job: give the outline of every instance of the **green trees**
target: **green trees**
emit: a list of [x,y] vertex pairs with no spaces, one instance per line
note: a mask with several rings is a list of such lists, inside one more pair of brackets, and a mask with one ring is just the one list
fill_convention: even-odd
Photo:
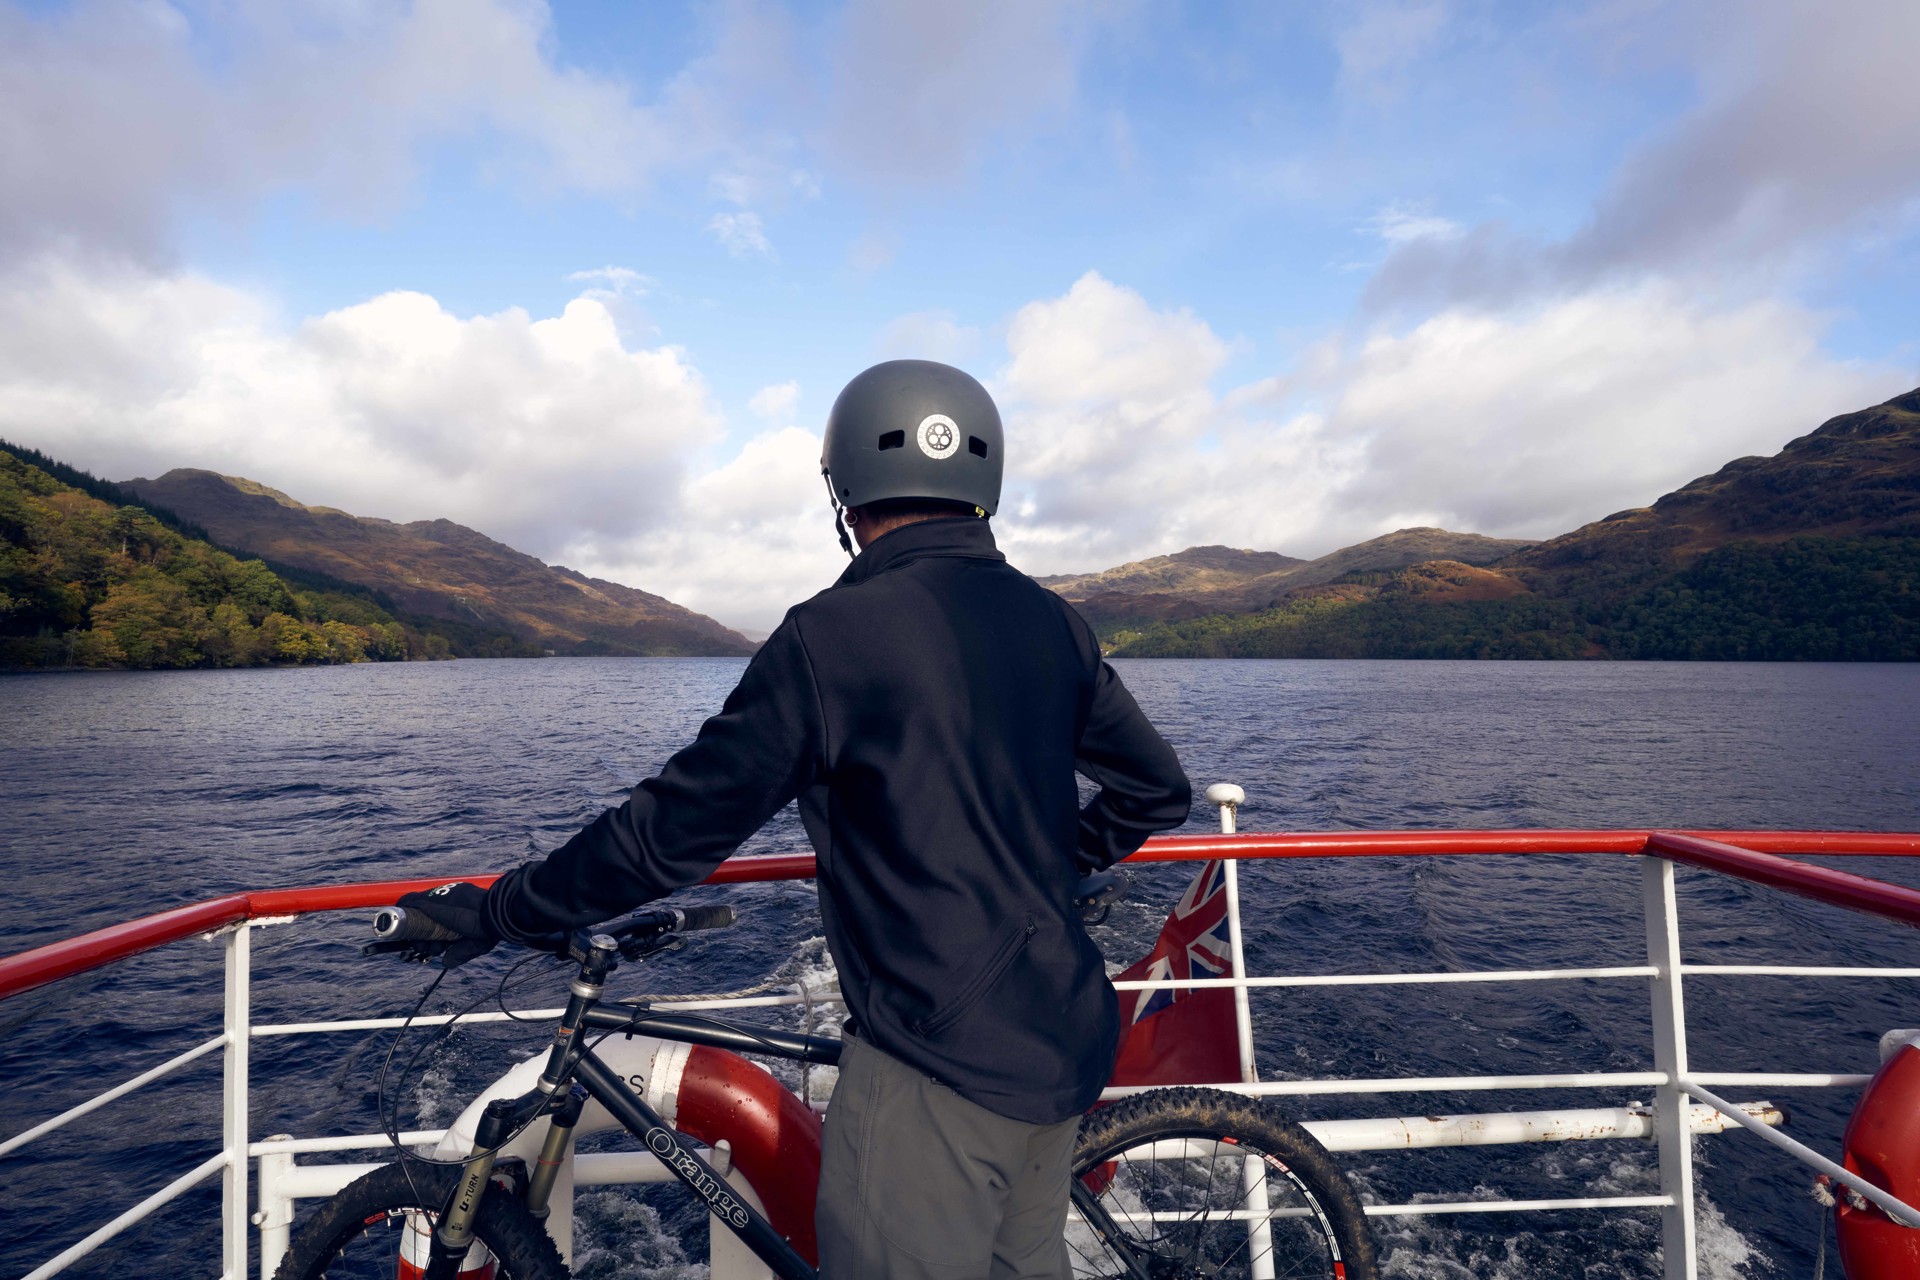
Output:
[[1920,661],[1920,538],[1839,539],[1808,537],[1770,543],[1739,542],[1709,552],[1667,580],[1630,597],[1604,612],[1606,648],[1623,657],[1739,660]]
[[1219,615],[1115,634],[1113,653],[1120,657],[1623,658],[1702,660],[1920,661],[1920,537],[1843,538],[1803,537],[1777,541],[1733,543],[1702,554],[1682,566],[1652,559],[1567,568],[1533,577],[1533,589],[1498,599],[1451,599],[1402,589],[1421,569],[1358,574],[1330,587],[1305,590],[1260,613]]
[[411,643],[406,629],[369,600],[334,591],[297,592],[259,560],[243,560],[171,527],[151,512],[132,506],[116,506],[68,486],[7,452],[0,450],[0,666],[59,666],[166,668],[406,660],[412,647],[430,648],[432,636]]

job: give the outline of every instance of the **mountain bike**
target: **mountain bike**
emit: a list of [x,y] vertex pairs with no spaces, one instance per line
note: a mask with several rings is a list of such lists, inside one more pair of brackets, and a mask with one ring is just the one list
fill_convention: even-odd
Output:
[[[740,1053],[828,1066],[839,1059],[839,1040],[603,998],[606,980],[619,964],[678,946],[686,933],[732,924],[730,906],[646,911],[611,927],[554,940],[550,949],[578,965],[547,1054],[522,1065],[539,1076],[523,1093],[492,1098],[478,1113],[470,1146],[454,1162],[427,1162],[409,1153],[348,1185],[315,1212],[293,1239],[275,1280],[356,1277],[414,1280],[563,1280],[569,1273],[546,1226],[556,1179],[588,1106],[603,1108],[602,1127],[622,1127],[706,1204],[716,1231],[730,1231],[781,1280],[816,1280],[812,1214],[819,1159],[819,1122],[798,1098]],[[1311,1135],[1261,1102],[1217,1090],[1176,1086],[1143,1092],[1094,1109],[1082,1120],[1073,1160],[1067,1240],[1075,1276],[1165,1280],[1187,1277],[1246,1277],[1250,1280],[1376,1280],[1375,1254],[1359,1201],[1332,1157]],[[399,951],[417,960],[451,938],[436,925],[395,908],[380,914],[371,951]],[[662,1045],[642,1071],[624,1073],[600,1048],[609,1036],[650,1037]],[[705,1107],[686,1086],[694,1062],[719,1081]],[[1084,912],[1111,905],[1111,883],[1082,894]],[[661,1078],[675,1070],[676,1098],[662,1092]]]

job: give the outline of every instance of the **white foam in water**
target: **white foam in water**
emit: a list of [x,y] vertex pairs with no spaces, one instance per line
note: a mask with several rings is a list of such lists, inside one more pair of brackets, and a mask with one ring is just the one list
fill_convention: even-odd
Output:
[[[1538,1280],[1542,1277],[1578,1277],[1582,1280],[1658,1280],[1662,1272],[1659,1225],[1655,1210],[1606,1211],[1603,1228],[1571,1227],[1567,1214],[1538,1214],[1496,1218],[1440,1216],[1371,1220],[1380,1249],[1383,1276],[1399,1280]],[[1777,1270],[1773,1262],[1730,1225],[1715,1203],[1696,1185],[1697,1262],[1702,1280],[1751,1280]],[[1657,1169],[1650,1169],[1644,1152],[1613,1159],[1583,1190],[1564,1188],[1558,1194],[1603,1196],[1651,1194],[1657,1186]],[[1449,1200],[1486,1201],[1511,1198],[1511,1192],[1482,1184],[1465,1193],[1414,1195],[1415,1203]],[[1378,1202],[1363,1174],[1353,1176],[1365,1202]],[[1550,1157],[1541,1167],[1555,1177],[1563,1176]]]
[[[813,936],[796,945],[787,962],[769,974],[769,978],[786,977],[818,1002],[829,996],[837,999],[812,1005],[810,1029],[807,1005],[779,1009],[785,1023],[794,1030],[809,1030],[814,1034],[836,1035],[845,1017],[844,1006],[838,1003],[838,975],[822,936]],[[787,1087],[799,1093],[804,1073],[807,1102],[817,1108],[827,1104],[837,1079],[837,1068],[813,1065],[803,1073],[799,1066],[785,1061],[761,1061]]]
[[708,1264],[690,1259],[679,1233],[666,1227],[655,1207],[641,1202],[631,1192],[582,1192],[575,1200],[575,1250],[572,1273],[576,1280],[708,1280]]
[[1772,1261],[1729,1224],[1717,1205],[1702,1192],[1696,1196],[1695,1222],[1697,1243],[1696,1255],[1702,1280],[1749,1280],[1757,1272],[1748,1268],[1771,1272],[1777,1270]]

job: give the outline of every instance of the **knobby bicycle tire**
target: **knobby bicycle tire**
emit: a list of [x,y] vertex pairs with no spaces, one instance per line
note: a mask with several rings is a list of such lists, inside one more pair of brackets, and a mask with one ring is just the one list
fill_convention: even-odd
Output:
[[[458,1166],[391,1165],[374,1170],[353,1182],[323,1204],[293,1238],[289,1251],[276,1271],[274,1280],[374,1280],[390,1280],[403,1274],[397,1263],[404,1233],[421,1230],[418,1216],[410,1227],[408,1215],[436,1215],[462,1171]],[[497,1260],[496,1280],[566,1280],[569,1274],[551,1238],[520,1202],[492,1186],[482,1200],[474,1233]]]
[[1068,1226],[1069,1253],[1075,1277],[1122,1277],[1134,1274],[1113,1246],[1101,1241],[1099,1226],[1116,1233],[1150,1280],[1255,1276],[1257,1260],[1264,1260],[1277,1280],[1377,1280],[1376,1253],[1359,1200],[1331,1155],[1305,1130],[1251,1099],[1215,1090],[1173,1088],[1136,1095],[1096,1110],[1083,1119],[1076,1143],[1073,1176],[1097,1196],[1097,1210],[1107,1221],[1089,1225],[1076,1210]]

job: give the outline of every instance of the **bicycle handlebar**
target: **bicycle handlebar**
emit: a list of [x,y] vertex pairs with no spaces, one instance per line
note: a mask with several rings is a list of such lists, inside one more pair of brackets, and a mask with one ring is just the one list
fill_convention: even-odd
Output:
[[395,906],[380,910],[373,919],[373,932],[380,940],[394,942],[451,942],[461,940],[462,935],[438,924],[425,915]]
[[[737,922],[738,910],[728,903],[675,908],[667,908],[641,913],[601,930],[623,944],[623,950],[666,935],[729,927]],[[381,909],[373,919],[373,932],[378,940],[368,951],[412,950],[422,956],[433,952],[419,950],[417,944],[457,943],[464,936],[442,926],[423,914],[395,906]],[[572,948],[574,934],[558,934],[526,944],[537,949],[566,953]]]
[[676,917],[675,932],[686,932],[729,927],[737,921],[738,913],[735,907],[729,904],[715,904],[678,909],[670,909],[670,913]]

